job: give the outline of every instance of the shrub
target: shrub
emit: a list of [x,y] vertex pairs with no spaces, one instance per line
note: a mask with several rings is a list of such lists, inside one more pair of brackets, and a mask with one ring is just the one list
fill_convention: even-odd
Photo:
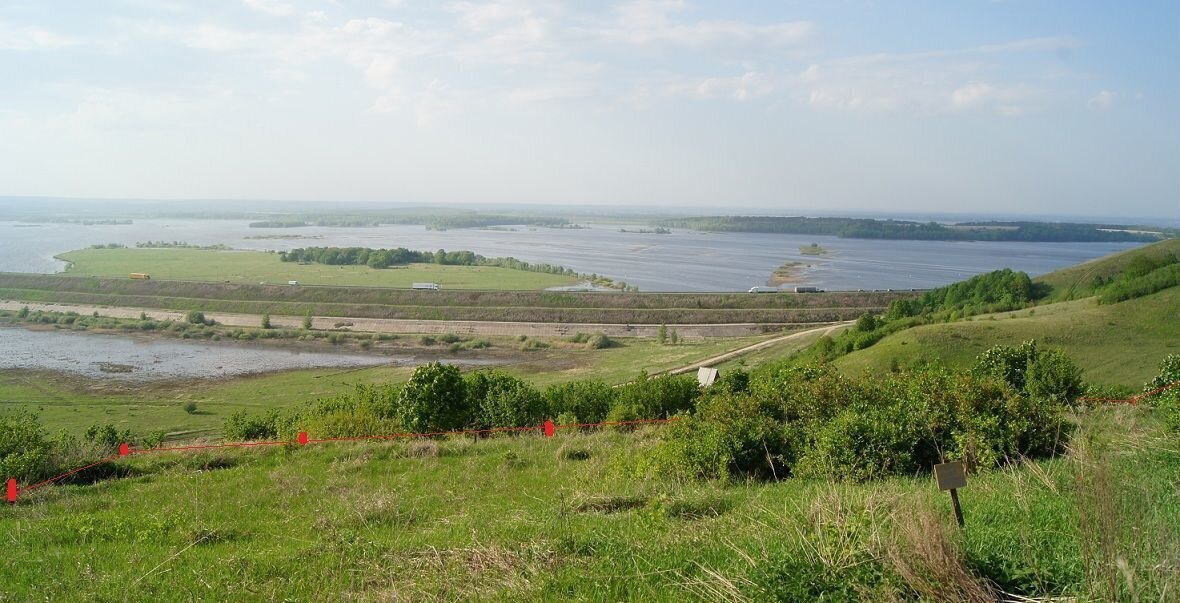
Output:
[[627,415],[633,415],[631,419],[611,419],[616,420],[651,419],[665,418],[685,410],[692,408],[694,402],[700,393],[694,377],[687,375],[664,375],[653,378],[641,373],[637,379],[617,389],[616,405],[625,410],[620,411]]
[[655,473],[690,478],[724,479],[736,475],[767,477],[775,475],[785,478],[787,468],[781,455],[787,444],[775,411],[766,401],[747,396],[722,395],[704,400],[696,413],[682,416],[681,421],[671,425],[663,432],[660,443],[641,461],[640,470],[645,473]]
[[1025,390],[1028,395],[1037,399],[1046,399],[1061,403],[1072,405],[1083,392],[1085,388],[1081,377],[1082,371],[1063,351],[1055,349],[1040,352],[1027,366],[1025,378]]
[[272,327],[270,313],[266,313],[262,315],[261,321],[261,325],[260,325],[262,329],[271,329]]
[[397,400],[396,417],[405,428],[414,432],[445,431],[462,427],[471,414],[466,402],[463,379],[457,367],[436,362],[417,367],[403,387]]
[[738,369],[724,371],[709,389],[709,392],[736,394],[748,394],[750,390],[750,374],[744,370]]
[[1162,415],[1166,429],[1173,434],[1180,434],[1180,385],[1175,385],[1180,383],[1180,354],[1174,354],[1167,356],[1160,364],[1160,374],[1144,385],[1143,390],[1145,394],[1151,394],[1146,398],[1147,402],[1156,408]]
[[468,423],[482,429],[531,426],[539,424],[545,415],[546,405],[544,397],[528,383],[514,376],[499,370],[473,372],[464,379],[467,408],[475,411],[474,421]]
[[239,411],[226,418],[222,430],[222,437],[228,440],[247,441],[273,439],[278,436],[279,415],[277,410],[273,410],[264,414],[252,417],[247,415],[245,411]]
[[198,409],[196,402],[191,400],[185,402],[183,406],[184,411],[189,414],[195,414]]
[[186,313],[185,321],[191,324],[208,325],[212,322],[207,320],[203,312],[193,310]]
[[973,372],[977,375],[987,375],[1002,379],[1014,389],[1036,398],[1046,398],[1072,405],[1085,389],[1081,377],[1081,369],[1060,349],[1040,349],[1034,339],[1017,346],[993,346],[978,357]]
[[600,381],[594,380],[580,380],[550,386],[545,392],[544,396],[547,404],[549,416],[573,415],[574,419],[562,421],[562,424],[582,422],[587,423],[597,423],[604,420],[617,398],[617,390]]
[[616,343],[606,335],[601,333],[599,333],[590,337],[587,341],[588,347],[592,349],[603,349],[613,347]]
[[43,477],[49,470],[52,447],[35,415],[24,413],[10,415],[0,415],[0,478],[14,477],[21,481],[25,482]]
[[858,318],[855,324],[855,330],[859,332],[870,332],[876,330],[879,325],[877,317],[870,313],[865,313]]

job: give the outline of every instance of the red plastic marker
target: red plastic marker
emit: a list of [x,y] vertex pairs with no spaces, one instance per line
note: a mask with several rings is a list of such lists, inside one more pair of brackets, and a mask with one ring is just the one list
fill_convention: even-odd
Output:
[[7,483],[7,502],[11,504],[15,504],[16,502],[18,490],[17,485],[17,480],[14,478],[10,478]]
[[555,427],[554,423],[550,420],[546,420],[543,425],[544,435],[550,438],[554,437],[555,433]]
[[302,431],[298,433],[298,444],[302,445],[306,445],[308,442],[308,435],[306,431]]
[[127,456],[130,454],[129,445],[126,443],[121,443],[119,449],[119,457]]

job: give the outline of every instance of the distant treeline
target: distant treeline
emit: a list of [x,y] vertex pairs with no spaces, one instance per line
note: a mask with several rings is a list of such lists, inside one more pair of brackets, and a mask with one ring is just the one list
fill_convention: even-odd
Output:
[[136,242],[136,248],[147,248],[151,249],[170,248],[196,249],[207,250],[230,250],[233,248],[224,244],[202,245],[188,243],[183,241],[152,241]]
[[248,226],[251,228],[294,228],[311,226],[310,224],[303,220],[269,220],[263,221],[251,222]]
[[616,282],[596,274],[584,274],[558,265],[529,263],[512,257],[488,258],[470,251],[417,251],[404,248],[386,249],[326,247],[310,247],[290,250],[279,254],[282,261],[316,263],[331,265],[364,265],[378,269],[415,263],[429,263],[443,265],[470,266],[488,266],[582,278],[599,285],[629,290],[634,289],[623,282]]
[[1127,226],[1067,223],[1021,222],[975,222],[953,225],[946,225],[934,222],[923,222],[846,218],[829,218],[753,216],[721,216],[717,217],[695,217],[657,221],[660,226],[708,231],[746,232],[817,235],[865,239],[1006,241],[1055,242],[1152,242],[1162,237],[1153,234],[1123,231],[1118,229],[1135,230]]
[[89,219],[75,218],[53,217],[45,217],[43,218],[21,220],[24,222],[38,222],[68,224],[75,224],[88,226],[97,225],[128,225],[133,224],[133,220],[129,219]]
[[310,226],[331,227],[372,227],[391,224],[414,225],[423,225],[432,230],[444,230],[452,228],[477,228],[495,226],[525,224],[534,226],[555,227],[568,227],[569,221],[563,218],[540,216],[500,214],[465,213],[415,213],[392,212],[388,213],[342,214],[310,214],[253,222],[248,225],[252,228],[294,228]]

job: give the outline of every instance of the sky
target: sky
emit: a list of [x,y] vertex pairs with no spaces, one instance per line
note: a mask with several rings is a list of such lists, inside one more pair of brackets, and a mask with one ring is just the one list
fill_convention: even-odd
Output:
[[86,0],[0,1],[0,195],[173,199],[239,199],[648,206],[723,212],[728,208],[763,208],[774,211],[981,212],[1175,218],[1180,212],[1180,3],[1172,1],[936,0],[694,1],[690,0],[431,2],[420,0]]

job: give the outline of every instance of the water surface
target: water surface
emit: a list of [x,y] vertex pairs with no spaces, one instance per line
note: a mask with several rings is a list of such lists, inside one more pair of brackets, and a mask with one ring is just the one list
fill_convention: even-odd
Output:
[[[88,226],[69,224],[26,225],[14,222],[0,222],[0,271],[55,272],[65,268],[53,255],[95,244],[120,243],[129,246],[147,240],[174,240],[201,245],[224,244],[238,249],[281,250],[313,246],[402,247],[423,250],[470,250],[489,257],[510,256],[530,262],[558,264],[584,273],[597,273],[638,286],[645,291],[743,291],[766,283],[774,269],[787,262],[801,262],[790,285],[803,284],[833,290],[931,288],[1001,268],[1019,269],[1035,276],[1138,245],[1134,243],[1050,243],[863,240],[821,236],[744,233],[703,233],[676,229],[670,234],[619,233],[620,228],[636,229],[642,226],[590,224],[587,229],[550,229],[522,226],[499,230],[459,229],[432,232],[421,226],[396,225],[359,228],[252,229],[241,220],[137,219],[130,225]],[[799,249],[816,242],[829,252],[821,256],[804,256]],[[260,235],[297,235],[321,237],[314,239],[251,239]]]

